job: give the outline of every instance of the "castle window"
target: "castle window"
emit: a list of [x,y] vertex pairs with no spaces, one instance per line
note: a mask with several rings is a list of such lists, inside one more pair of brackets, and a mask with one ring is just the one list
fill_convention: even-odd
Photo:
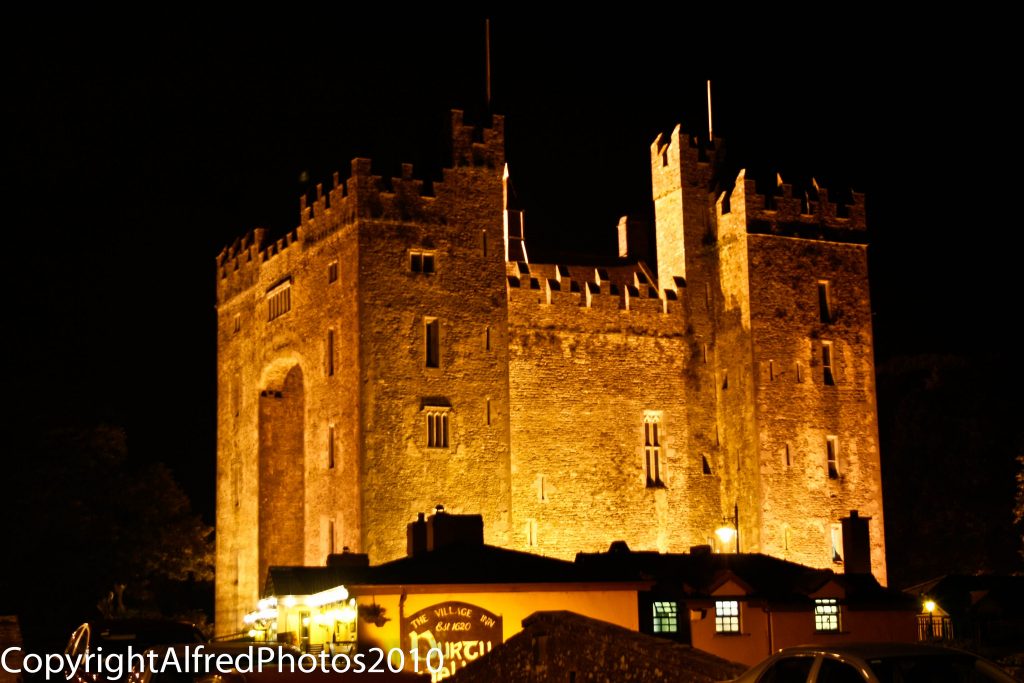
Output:
[[796,362],[795,371],[796,382],[801,383],[803,382],[802,364],[800,362]]
[[410,268],[413,273],[431,274],[435,273],[435,252],[414,251],[410,253]]
[[335,337],[334,330],[332,329],[327,332],[326,351],[326,356],[325,363],[327,376],[333,376],[335,369],[334,361],[335,353]]
[[645,460],[646,478],[646,487],[663,487],[661,453],[660,415],[655,414],[647,414],[644,419]]
[[491,351],[491,327],[487,325],[485,329],[484,342],[484,346],[486,351]]
[[834,387],[835,381],[833,372],[832,357],[832,342],[822,342],[822,349],[823,380],[825,385]]
[[839,632],[840,628],[840,610],[837,599],[833,598],[821,598],[814,600],[814,613],[815,631],[820,632]]
[[784,463],[786,467],[790,467],[792,465],[791,448],[790,443],[785,443],[783,447]]
[[768,360],[768,369],[769,381],[774,381],[775,377],[774,364],[772,360]]
[[426,318],[424,327],[425,331],[425,365],[429,368],[440,368],[440,332],[438,319],[434,318]]
[[327,532],[328,538],[328,555],[335,553],[335,538],[336,534],[335,529],[335,521],[332,519],[328,519],[328,528]]
[[537,480],[538,496],[538,500],[541,502],[548,502],[547,494],[546,485],[546,480],[544,475],[540,475]]
[[702,347],[702,351],[703,363],[706,364],[708,363],[708,343],[703,343]]
[[843,547],[842,528],[841,524],[832,524],[830,530],[831,550],[833,563],[838,564],[843,564]]
[[233,332],[238,333],[241,329],[241,323],[239,314],[235,314],[233,321]]
[[678,633],[678,603],[673,601],[654,601],[652,607],[653,615],[653,633]]
[[705,475],[712,475],[712,470],[705,454],[701,456],[702,466],[702,473]]
[[829,435],[826,439],[827,463],[828,477],[831,479],[839,479],[838,462],[838,448],[837,437]]
[[327,458],[327,465],[328,469],[333,469],[335,466],[335,429],[332,424],[328,429]]
[[268,321],[274,320],[290,310],[291,304],[291,281],[290,279],[268,291],[266,297],[268,308]]
[[484,257],[488,256],[488,237],[486,231],[481,231],[481,240],[482,254]]
[[717,634],[740,634],[740,628],[739,601],[715,601],[715,630]]
[[723,375],[722,388],[723,390],[728,389],[729,385],[728,370],[723,370],[722,377]]
[[538,544],[538,527],[536,519],[528,519],[526,526],[526,543],[527,547],[535,548]]
[[328,265],[327,269],[328,283],[335,283],[338,279],[338,261],[333,261]]
[[820,319],[821,323],[831,323],[833,320],[831,294],[831,283],[826,280],[819,280],[817,285]]
[[486,399],[485,414],[485,421],[487,426],[491,426],[492,422],[491,402],[490,398]]
[[449,409],[445,407],[429,407],[425,409],[427,432],[427,444],[428,448],[449,448]]

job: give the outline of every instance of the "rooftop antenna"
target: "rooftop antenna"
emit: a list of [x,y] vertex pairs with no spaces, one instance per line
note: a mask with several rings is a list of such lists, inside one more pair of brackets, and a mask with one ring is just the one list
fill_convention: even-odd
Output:
[[709,141],[713,146],[714,140],[712,124],[712,111],[711,88],[711,82],[709,78],[707,81],[708,124],[709,132]]
[[490,33],[490,21],[487,17],[485,20],[485,49],[486,55],[485,59],[486,67],[486,101],[488,112],[491,107],[491,56]]

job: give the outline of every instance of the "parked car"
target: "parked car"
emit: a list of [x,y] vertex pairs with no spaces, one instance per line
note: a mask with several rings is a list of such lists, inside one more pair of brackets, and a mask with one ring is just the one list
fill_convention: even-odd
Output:
[[761,662],[736,679],[732,683],[1014,683],[1014,679],[992,662],[966,651],[921,644],[882,643],[878,644],[855,644],[831,646],[808,646],[787,648]]
[[[76,628],[69,640],[64,652],[74,658],[92,653],[127,655],[129,645],[134,652],[141,652],[155,645],[181,643],[202,643],[207,642],[202,632],[190,623],[156,619],[116,619],[87,622]],[[68,680],[76,680],[80,683],[93,683],[100,679],[113,683],[122,680],[127,672],[109,672],[100,677],[76,671],[68,673]]]

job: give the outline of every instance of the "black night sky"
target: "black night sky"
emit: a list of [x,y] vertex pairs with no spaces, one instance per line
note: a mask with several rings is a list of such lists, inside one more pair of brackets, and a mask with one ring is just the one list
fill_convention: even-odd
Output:
[[[476,124],[485,113],[483,16],[354,19],[311,15],[253,26],[165,18],[129,31],[81,26],[72,19],[2,28],[2,179],[6,281],[2,328],[4,372],[0,374],[5,433],[65,422],[117,424],[126,428],[131,457],[167,462],[203,516],[212,522],[215,466],[215,352],[214,257],[224,245],[258,225],[278,235],[297,225],[299,196],[338,171],[346,178],[351,157],[370,156],[379,175],[396,175],[399,162],[412,161],[419,176],[439,177],[449,108],[463,108]],[[706,135],[705,78],[713,80],[715,134],[725,138],[731,166],[766,180],[780,172],[788,182],[867,192],[888,534],[910,550],[890,553],[890,575],[917,580],[953,567],[940,556],[913,569],[896,567],[980,533],[975,568],[1013,570],[1021,537],[1011,532],[1014,458],[1022,449],[1019,345],[1005,332],[1019,289],[1017,179],[998,170],[1015,158],[1006,97],[992,68],[980,69],[954,43],[920,33],[908,43],[905,27],[787,25],[741,40],[723,18],[619,16],[570,21],[500,16],[492,20],[494,111],[506,115],[508,161],[527,214],[527,242],[535,258],[552,249],[610,249],[619,215],[651,215],[648,146],[680,121],[690,134]]]

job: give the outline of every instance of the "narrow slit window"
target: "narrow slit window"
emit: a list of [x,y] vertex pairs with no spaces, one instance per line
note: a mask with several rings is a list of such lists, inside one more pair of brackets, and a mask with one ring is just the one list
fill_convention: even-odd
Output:
[[333,469],[335,466],[335,428],[332,424],[328,429],[327,458],[327,465],[328,469]]
[[425,363],[427,368],[440,368],[440,354],[439,321],[435,318],[429,318],[425,320]]
[[533,548],[538,546],[537,530],[537,521],[534,519],[529,519],[526,526],[527,546]]
[[785,443],[783,448],[784,454],[784,463],[786,467],[790,467],[792,465],[791,448],[789,443]]
[[821,323],[831,323],[833,319],[831,295],[831,285],[829,281],[825,280],[820,280],[817,285],[820,319]]
[[838,448],[837,437],[833,436],[826,437],[827,463],[828,477],[831,479],[839,479],[838,454]]
[[338,262],[334,261],[328,265],[327,270],[328,283],[335,283],[338,279]]
[[491,327],[487,325],[485,329],[484,340],[484,346],[486,351],[491,351]]
[[706,455],[701,455],[702,467],[702,473],[705,475],[710,475],[713,473]]
[[802,364],[799,362],[797,362],[795,368],[795,375],[797,383],[802,383],[803,379]]
[[833,370],[832,355],[832,342],[823,342],[822,349],[823,380],[825,385],[834,387],[835,383]]
[[725,390],[729,388],[729,381],[728,370],[723,370],[722,390]]
[[328,519],[328,528],[327,532],[328,538],[328,554],[335,554],[335,521],[332,519]]
[[774,363],[771,359],[768,362],[768,371],[769,381],[774,381],[775,377],[774,367]]
[[487,258],[488,255],[488,236],[486,231],[481,231],[481,241],[482,255]]
[[708,362],[708,343],[703,343],[702,347],[702,351],[703,363],[706,365]]
[[492,422],[491,401],[490,399],[486,399],[485,412],[485,421],[487,426],[491,426]]
[[333,328],[327,332],[326,351],[326,372],[327,376],[333,376],[335,371],[335,365],[334,361],[335,353],[335,334]]

